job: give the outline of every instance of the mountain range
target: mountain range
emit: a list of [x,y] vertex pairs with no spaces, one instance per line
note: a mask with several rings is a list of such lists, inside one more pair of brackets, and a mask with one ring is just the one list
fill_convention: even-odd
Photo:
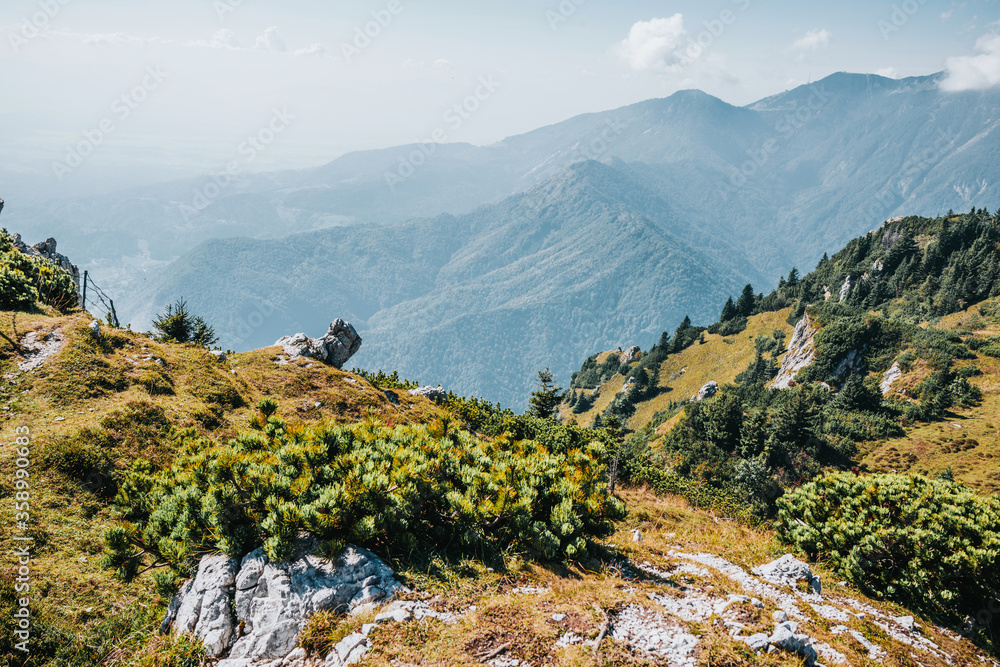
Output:
[[940,75],[902,79],[842,73],[739,108],[698,91],[686,91],[607,112],[584,115],[488,146],[418,145],[350,154],[314,170],[243,176],[230,182],[184,181],[108,195],[41,202],[9,210],[4,222],[30,240],[57,228],[62,248],[114,291],[122,319],[142,328],[167,303],[180,296],[218,327],[222,345],[247,350],[300,330],[314,335],[336,316],[351,320],[366,340],[356,362],[370,368],[398,368],[403,375],[523,408],[536,369],[549,365],[563,380],[592,351],[633,343],[647,346],[687,315],[699,321],[715,321],[719,304],[749,281],[761,291],[794,265],[809,269],[821,256],[893,216],[995,204],[1000,194],[993,166],[1000,151],[1000,91],[944,93],[939,88]]

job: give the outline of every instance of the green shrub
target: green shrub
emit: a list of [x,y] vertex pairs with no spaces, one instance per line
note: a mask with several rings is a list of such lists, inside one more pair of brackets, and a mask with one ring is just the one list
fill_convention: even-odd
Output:
[[0,310],[17,311],[25,311],[33,309],[38,298],[38,293],[30,278],[22,272],[0,263]]
[[585,442],[569,449],[505,437],[483,441],[464,432],[449,432],[449,425],[387,428],[373,423],[311,431],[287,427],[278,417],[258,415],[250,423],[255,428],[223,446],[189,438],[178,445],[183,453],[168,470],[157,472],[140,460],[124,477],[115,505],[122,522],[107,533],[105,565],[129,580],[143,567],[143,553],[185,575],[198,554],[214,549],[238,557],[262,545],[273,560],[288,558],[298,535],[304,530],[332,544],[351,542],[384,549],[409,550],[422,545],[471,553],[496,552],[510,547],[526,549],[545,559],[581,557],[586,551],[586,538],[611,532],[611,520],[624,516],[622,503],[608,494],[605,449],[599,442]]
[[[946,623],[959,624],[983,610],[1000,597],[1000,500],[980,496],[965,486],[944,480],[933,481],[917,476],[887,475],[861,476],[843,473],[825,475],[780,498],[777,525],[780,539],[818,560],[823,560],[872,598],[891,600]],[[996,621],[990,621],[979,630],[987,635],[997,632]]]
[[61,310],[66,310],[78,304],[78,289],[71,276],[68,272],[49,260],[27,255],[14,248],[0,254],[0,308],[14,310],[31,310],[37,301]]

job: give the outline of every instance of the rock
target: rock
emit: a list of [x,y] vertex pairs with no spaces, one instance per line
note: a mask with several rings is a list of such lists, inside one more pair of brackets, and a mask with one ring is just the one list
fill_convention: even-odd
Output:
[[623,364],[639,359],[642,354],[641,348],[638,346],[632,346],[620,355],[619,362]]
[[208,657],[217,658],[223,656],[232,643],[235,631],[230,610],[230,601],[235,590],[235,579],[238,567],[237,560],[221,554],[202,558],[195,578],[187,583],[174,597],[161,627],[172,627],[175,631],[194,634],[202,640]]
[[897,624],[898,624],[909,632],[915,632],[920,628],[915,622],[914,616],[901,616],[894,619]]
[[553,614],[551,617],[553,621],[557,622],[561,622],[565,620],[567,615],[558,613],[557,614]]
[[849,274],[841,288],[839,295],[840,301],[842,302],[845,300],[853,286],[852,281]]
[[768,643],[790,652],[804,656],[808,664],[813,665],[818,655],[810,636],[802,634],[796,634],[797,624],[790,622],[777,624],[772,634],[768,639]]
[[315,359],[321,362],[339,369],[361,348],[362,340],[353,326],[340,318],[331,323],[327,333],[320,338],[312,339],[302,333],[284,337],[275,342],[275,346],[282,347],[285,355],[291,360],[302,357]]
[[[362,606],[391,599],[402,587],[385,564],[367,550],[348,546],[335,562],[316,554],[316,541],[304,538],[298,543],[292,561],[272,564],[261,548],[251,552],[239,562],[223,555],[203,557],[196,578],[185,583],[170,604],[160,630],[189,631],[204,641],[209,657],[223,658],[217,667],[241,667],[288,658],[294,650],[298,637],[310,616],[319,610],[353,611]],[[337,665],[352,664],[360,659],[356,644],[339,656]],[[236,637],[233,615],[244,631],[242,636]]]
[[752,650],[758,651],[762,650],[768,646],[769,642],[769,635],[762,633],[758,633],[747,637],[740,638],[741,640],[749,646]]
[[632,541],[637,543],[642,542],[643,539],[641,531],[635,528],[632,532]]
[[752,569],[752,573],[773,584],[790,586],[794,588],[797,582],[801,580],[807,581],[818,596],[821,592],[821,583],[819,577],[812,574],[809,565],[797,559],[789,553],[772,562]]
[[771,389],[784,389],[793,386],[796,375],[803,369],[813,363],[815,356],[814,338],[818,330],[812,324],[808,314],[805,314],[796,326],[787,351],[782,360],[782,365],[778,375],[771,385]]
[[447,392],[439,384],[437,387],[427,386],[408,391],[411,395],[424,397],[435,402],[439,402],[447,398]]
[[213,350],[209,352],[220,362],[227,362],[227,357],[226,353],[220,350]]
[[101,339],[101,331],[100,322],[97,320],[92,320],[88,326],[88,327],[99,340]]
[[345,667],[359,662],[367,651],[370,646],[366,636],[360,632],[355,632],[341,640],[330,654],[326,657],[326,667]]
[[862,350],[855,349],[850,351],[838,365],[834,371],[834,375],[839,378],[842,378],[850,372],[852,372],[859,367],[861,359]]
[[886,371],[880,384],[881,393],[886,396],[891,392],[892,386],[903,374],[898,362],[893,364],[891,368]]
[[776,610],[772,615],[772,619],[777,623],[783,623],[788,621],[787,613],[781,610]]
[[410,612],[406,609],[401,607],[383,612],[375,616],[374,623],[378,624],[388,622],[405,622],[411,618]]
[[80,273],[78,267],[70,262],[68,257],[59,253],[56,251],[57,243],[54,238],[49,238],[45,241],[38,243],[33,246],[27,246],[22,240],[20,234],[15,234],[12,236],[13,246],[25,254],[49,260],[65,270],[70,274],[78,290],[80,289]]
[[712,398],[718,393],[719,389],[718,383],[714,381],[710,381],[701,388],[698,393],[691,397],[690,402],[698,402]]

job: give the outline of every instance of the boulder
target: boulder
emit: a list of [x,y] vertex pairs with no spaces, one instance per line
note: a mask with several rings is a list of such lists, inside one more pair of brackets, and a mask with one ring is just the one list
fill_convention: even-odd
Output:
[[291,360],[299,358],[311,358],[339,369],[360,349],[363,340],[351,324],[339,318],[331,323],[327,333],[320,338],[312,339],[302,333],[284,337],[275,342],[275,346],[282,347],[285,355]]
[[806,634],[796,634],[797,626],[794,622],[785,622],[777,625],[768,639],[768,643],[787,651],[798,654],[804,657],[808,665],[815,665],[818,653],[814,646],[814,640]]
[[719,392],[719,387],[718,383],[714,381],[710,381],[701,388],[698,393],[691,397],[690,402],[698,402],[712,398]]
[[809,583],[815,594],[819,595],[821,591],[821,585],[820,578],[812,573],[809,565],[797,559],[789,553],[780,558],[752,569],[752,573],[773,584],[795,587],[798,581],[803,580]]
[[391,599],[403,588],[387,565],[366,549],[348,546],[335,561],[318,555],[316,540],[302,538],[297,545],[291,561],[271,563],[262,549],[257,549],[238,561],[223,555],[202,558],[196,578],[185,583],[172,601],[161,626],[161,631],[172,630],[191,633],[204,641],[209,657],[222,658],[217,667],[244,667],[287,658],[293,653],[300,633],[311,615],[322,610],[354,612]]
[[619,355],[619,362],[623,364],[633,361],[640,358],[642,354],[641,348],[638,346],[633,346]]
[[420,396],[426,398],[435,402],[439,402],[447,398],[448,392],[444,390],[442,386],[439,385],[435,387],[431,386],[420,387],[416,389],[410,390],[409,393],[414,396]]
[[236,559],[221,554],[202,558],[196,576],[184,584],[169,606],[161,626],[161,632],[171,628],[178,632],[194,634],[202,640],[208,657],[217,658],[225,654],[234,640],[235,629],[230,608],[230,601],[234,593],[238,563]]

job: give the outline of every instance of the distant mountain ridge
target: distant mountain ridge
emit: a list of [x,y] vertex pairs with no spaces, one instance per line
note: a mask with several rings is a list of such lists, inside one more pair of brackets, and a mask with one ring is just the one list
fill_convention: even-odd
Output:
[[[30,234],[33,225],[56,230],[55,220],[73,220],[75,229],[58,234],[92,272],[123,292],[123,309],[135,326],[145,326],[150,314],[181,293],[195,302],[199,291],[226,344],[244,346],[265,344],[265,332],[289,333],[297,322],[322,322],[357,311],[362,330],[412,333],[415,341],[436,331],[431,348],[447,356],[456,345],[492,345],[495,337],[473,338],[500,304],[528,304],[523,323],[542,323],[545,333],[527,355],[535,367],[548,364],[565,375],[596,346],[581,344],[592,332],[573,332],[581,345],[561,363],[561,342],[544,312],[560,290],[613,289],[602,281],[569,284],[553,271],[540,272],[542,256],[525,242],[500,251],[485,228],[510,241],[517,238],[521,194],[543,203],[534,189],[542,185],[573,199],[580,190],[553,184],[572,181],[577,162],[603,163],[604,171],[589,184],[611,183],[629,192],[618,204],[671,235],[672,252],[697,252],[697,263],[715,280],[693,289],[692,308],[679,298],[665,301],[654,326],[642,309],[648,290],[627,295],[657,264],[618,264],[618,305],[608,313],[651,344],[657,330],[671,328],[686,314],[724,300],[730,286],[746,279],[763,289],[794,265],[811,267],[823,252],[835,249],[888,218],[917,211],[931,215],[1000,201],[1000,185],[995,166],[1000,156],[1000,91],[945,93],[938,89],[939,75],[894,80],[872,75],[840,73],[740,108],[698,91],[686,91],[606,112],[586,114],[487,146],[441,145],[400,183],[388,178],[420,145],[348,154],[318,169],[243,177],[226,188],[196,217],[186,220],[181,211],[203,180],[146,188],[122,196],[64,201],[12,212],[11,221]],[[205,249],[197,249],[163,272],[150,272],[211,238],[242,237],[266,239],[319,230],[346,243],[336,261],[302,265],[310,299],[337,284],[354,284],[352,294],[284,308],[258,280],[245,283],[245,299],[215,288],[243,274],[240,268],[208,260]],[[495,394],[495,370],[448,372],[436,362],[412,359],[415,348],[382,349],[372,344],[364,363],[374,366],[396,366],[434,382],[461,378],[458,388],[521,405],[525,381]],[[248,251],[259,264],[279,261],[284,248],[307,241],[291,238],[283,242],[211,241],[212,253],[220,258]],[[549,265],[599,266],[616,261],[616,247],[575,236],[578,248],[573,260]],[[460,273],[473,256],[501,271],[533,276],[530,288],[499,274]],[[567,217],[581,216],[580,201],[552,207],[558,239],[570,239]],[[371,253],[385,252],[378,239],[401,243],[392,266]],[[447,297],[451,290],[492,306],[483,313]],[[544,235],[545,208],[544,203],[530,234]],[[409,276],[421,286],[409,285],[396,266],[424,271]],[[343,281],[345,271],[370,276],[367,283]],[[366,273],[370,266],[383,266],[390,278]],[[570,256],[565,245],[540,246]],[[183,279],[196,265],[198,281]],[[394,317],[424,323],[417,329]],[[455,342],[443,348],[436,343],[451,336]],[[526,300],[525,292],[546,297]],[[599,233],[609,233],[609,217]]]

